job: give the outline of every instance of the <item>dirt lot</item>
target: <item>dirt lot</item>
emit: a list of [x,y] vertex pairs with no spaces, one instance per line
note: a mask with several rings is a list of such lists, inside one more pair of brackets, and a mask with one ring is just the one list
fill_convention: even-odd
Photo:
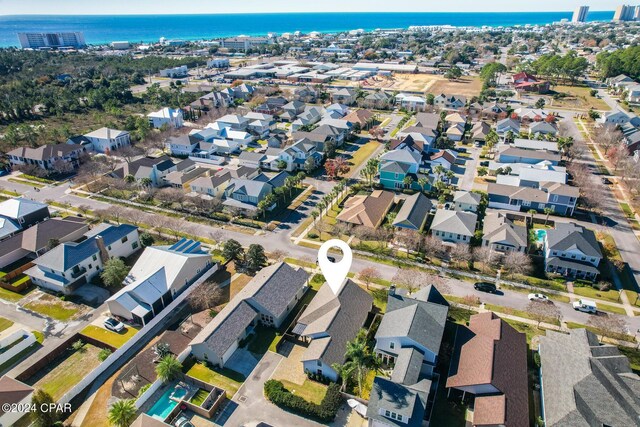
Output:
[[550,97],[547,97],[548,105],[558,108],[565,108],[581,110],[588,110],[592,108],[599,110],[609,110],[608,105],[601,99],[599,99],[590,95],[591,88],[579,86],[561,86],[559,85],[552,87],[552,90],[559,93],[565,93],[569,95],[565,98],[555,100]]
[[361,84],[365,87],[372,87],[385,89],[395,91],[411,91],[430,92],[436,94],[443,93],[461,95],[469,97],[474,96],[479,94],[482,85],[480,79],[473,77],[465,76],[457,81],[450,81],[441,75],[421,74],[400,74],[398,73],[389,78],[380,77],[378,76],[370,78],[362,82],[348,82],[356,85]]

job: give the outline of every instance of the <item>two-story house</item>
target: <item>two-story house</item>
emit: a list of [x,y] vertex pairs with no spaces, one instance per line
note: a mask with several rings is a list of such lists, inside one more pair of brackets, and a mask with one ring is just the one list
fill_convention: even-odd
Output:
[[547,230],[544,240],[545,268],[546,272],[560,274],[564,276],[595,280],[599,273],[598,266],[603,256],[598,241],[594,232],[574,223],[566,223],[556,222],[555,229]]
[[436,212],[431,225],[431,234],[436,238],[444,242],[454,243],[469,244],[474,236],[477,220],[477,214],[470,212],[463,212],[451,210],[439,209]]
[[111,173],[113,177],[124,179],[128,176],[132,176],[138,182],[148,179],[153,186],[158,187],[165,185],[164,179],[168,174],[177,170],[177,166],[168,156],[164,155],[157,158],[149,157],[144,157],[125,164]]
[[410,188],[418,190],[423,190],[418,182],[419,179],[418,174],[421,162],[421,155],[416,151],[404,150],[400,149],[386,152],[380,157],[379,166],[380,183],[385,189],[396,190]]
[[20,231],[30,227],[49,218],[50,216],[48,205],[25,198],[11,198],[0,203],[0,240],[10,236]]
[[36,148],[24,147],[20,147],[6,153],[12,167],[16,167],[32,165],[49,172],[56,172],[61,173],[70,172],[78,168],[82,154],[86,152],[86,147],[82,145],[74,145],[61,143],[44,145]]
[[433,105],[438,108],[442,109],[451,110],[457,110],[464,107],[466,105],[467,101],[466,97],[462,96],[441,94],[434,98]]
[[73,293],[79,286],[90,282],[92,278],[101,272],[106,262],[112,257],[128,257],[141,247],[138,235],[138,228],[128,224],[114,225],[102,224],[85,233],[87,239],[79,243],[71,242],[63,243],[52,249],[33,261],[34,266],[24,272],[35,285],[68,295]]
[[[112,129],[104,127],[84,135],[85,140],[90,141],[91,149],[96,152],[108,154],[119,149],[131,145],[130,133],[126,131]],[[71,138],[68,142],[73,143]]]
[[177,129],[183,127],[184,123],[184,119],[183,115],[182,110],[178,109],[174,109],[167,107],[165,107],[157,111],[147,114],[147,117],[152,128],[159,129],[163,127],[173,128]]
[[523,187],[512,185],[493,183],[489,183],[487,189],[489,202],[488,206],[492,208],[516,211],[528,211],[533,209],[539,212],[544,212],[545,208],[550,208],[555,214],[572,216],[579,196],[579,189],[565,184],[550,182],[541,182],[537,187]]

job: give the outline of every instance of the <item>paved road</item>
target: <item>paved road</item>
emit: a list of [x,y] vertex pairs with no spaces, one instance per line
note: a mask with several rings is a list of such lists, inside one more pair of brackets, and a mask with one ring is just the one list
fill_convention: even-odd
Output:
[[458,183],[458,187],[462,190],[470,191],[473,189],[474,181],[479,160],[479,156],[481,149],[473,147],[467,149],[467,153],[471,154],[471,158],[466,158],[465,164],[464,166],[465,170],[464,174],[460,179]]

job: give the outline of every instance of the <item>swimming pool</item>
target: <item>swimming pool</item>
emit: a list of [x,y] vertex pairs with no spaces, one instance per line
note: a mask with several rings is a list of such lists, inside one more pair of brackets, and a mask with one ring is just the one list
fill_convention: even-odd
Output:
[[545,237],[547,233],[547,231],[543,229],[536,229],[535,231],[537,242],[541,244],[544,242]]
[[164,421],[171,412],[178,404],[178,402],[171,399],[170,397],[174,390],[172,387],[164,392],[162,396],[161,396],[147,413],[149,415],[157,419]]

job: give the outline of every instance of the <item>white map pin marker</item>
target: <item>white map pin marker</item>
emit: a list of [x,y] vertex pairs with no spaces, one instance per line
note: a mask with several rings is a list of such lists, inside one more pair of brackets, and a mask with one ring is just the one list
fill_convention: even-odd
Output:
[[[351,249],[346,242],[338,239],[333,239],[324,243],[320,248],[318,254],[318,263],[325,278],[333,293],[337,295],[350,270],[352,262],[352,253]],[[336,263],[332,262],[328,259],[328,250],[335,247],[341,249],[343,256],[341,261]]]

